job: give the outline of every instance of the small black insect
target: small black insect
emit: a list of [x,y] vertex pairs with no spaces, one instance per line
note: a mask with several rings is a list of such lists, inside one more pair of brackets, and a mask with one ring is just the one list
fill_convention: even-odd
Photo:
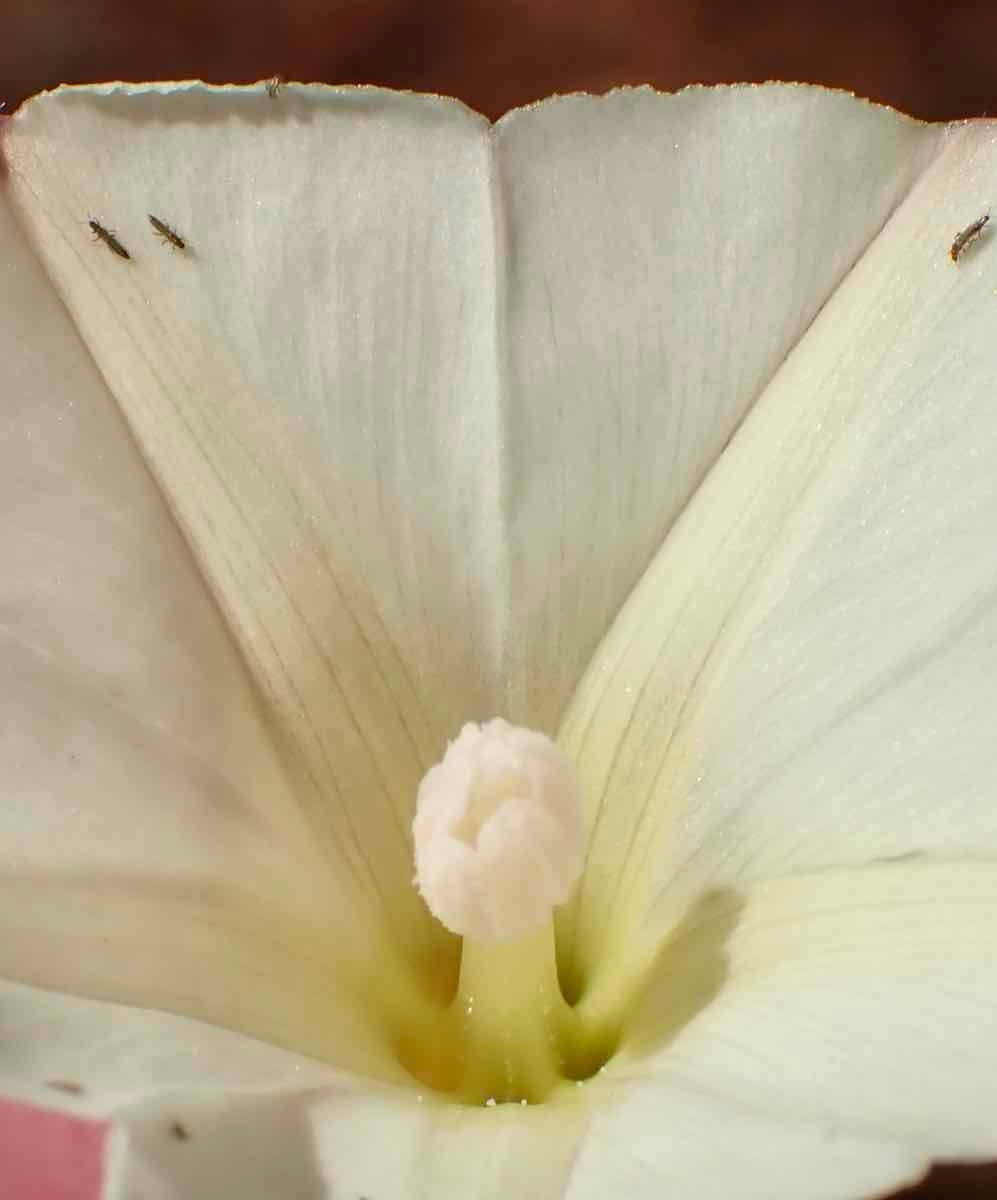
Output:
[[186,242],[178,233],[162,220],[151,214],[148,214],[148,218],[156,233],[161,239],[178,249],[183,250],[186,248]]
[[129,261],[131,256],[114,234],[95,220],[91,219],[87,222],[94,235],[102,241],[118,256]]
[[979,238],[990,218],[989,213],[985,213],[956,235],[949,252],[953,262],[958,262],[962,254],[970,244]]
[[175,1120],[170,1124],[170,1132],[174,1138],[181,1141],[187,1141],[190,1137],[190,1133],[187,1127],[181,1121]]

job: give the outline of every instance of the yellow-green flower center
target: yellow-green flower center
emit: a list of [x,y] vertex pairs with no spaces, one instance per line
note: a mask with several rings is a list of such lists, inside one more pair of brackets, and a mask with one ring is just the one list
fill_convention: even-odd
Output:
[[616,1047],[619,1016],[597,1015],[566,1002],[559,979],[552,908],[567,899],[583,863],[584,837],[582,811],[573,770],[561,751],[544,735],[495,721],[485,726],[466,725],[441,762],[428,773],[420,787],[414,829],[417,883],[431,911],[452,931],[463,935],[459,980],[449,1008],[409,1021],[397,1047],[401,1061],[416,1078],[467,1103],[540,1103],[561,1083],[582,1081],[599,1069]]
[[464,938],[459,983],[449,1007],[407,1023],[396,1047],[401,1062],[411,1074],[431,1088],[447,1093],[460,1102],[475,1105],[494,1103],[540,1103],[558,1086],[588,1079],[612,1056],[619,1038],[619,1013],[591,1013],[583,1003],[572,1007],[565,1000],[557,977],[552,920],[547,926],[515,941],[486,944]]

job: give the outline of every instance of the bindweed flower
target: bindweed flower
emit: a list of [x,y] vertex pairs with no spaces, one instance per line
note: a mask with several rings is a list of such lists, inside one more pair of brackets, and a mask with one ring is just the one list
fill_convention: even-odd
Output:
[[112,1197],[649,1198],[832,1200],[880,1193],[918,1176],[933,1159],[997,1156],[997,794],[997,398],[997,253],[987,229],[953,261],[951,244],[997,197],[994,125],[925,126],[837,93],[778,86],[558,98],[490,124],[452,102],[370,90],[112,86],[55,92],[6,121],[0,220],[2,375],[0,458],[0,780],[0,1091],[21,1102],[110,1121],[105,1194]]

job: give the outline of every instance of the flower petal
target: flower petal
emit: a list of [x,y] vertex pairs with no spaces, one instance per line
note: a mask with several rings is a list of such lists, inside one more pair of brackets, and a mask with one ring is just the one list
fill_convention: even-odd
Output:
[[100,1200],[103,1195],[104,1162],[107,1156],[109,1127],[107,1123],[88,1120],[30,1105],[19,1104],[0,1097],[0,1184],[6,1194],[28,1200]]
[[[28,1104],[81,1117],[111,1119],[116,1131],[107,1163],[104,1196],[182,1197],[295,1195],[302,1197],[327,1194],[293,1187],[301,1179],[311,1179],[311,1131],[285,1118],[316,1092],[344,1082],[329,1067],[256,1041],[183,1018],[0,983],[0,1092]],[[279,1172],[286,1189],[264,1190],[274,1184],[274,1172]],[[0,1187],[8,1180],[0,1163]]]
[[260,1091],[294,1086],[312,1087],[342,1078],[333,1069],[317,1061],[235,1033],[180,1016],[52,992],[0,980],[0,1092],[15,1099],[88,1116],[106,1118],[124,1108],[153,1096],[168,1097],[192,1088]]
[[315,1062],[193,1021],[0,984],[0,1090],[18,1099],[75,1114],[112,1118],[118,1129],[109,1196],[115,1199],[181,1197],[185,1200],[213,1200],[221,1194],[261,1200],[284,1194],[301,1200],[360,1195],[463,1200],[514,1195],[530,1200],[554,1200],[564,1194],[578,1144],[589,1118],[584,1095],[570,1092],[553,1104],[538,1107],[466,1108],[408,1088],[388,1088],[351,1080]]
[[66,1077],[86,1085],[82,1096],[47,1088],[49,1103],[65,1110],[114,1117],[124,1134],[116,1195],[214,1197],[222,1186],[245,1197],[267,1197],[283,1171],[301,1196],[390,1195],[399,1199],[516,1196],[586,1200],[613,1194],[717,1200],[734,1194],[771,1200],[822,1200],[879,1193],[918,1176],[932,1158],[983,1156],[997,1149],[992,1119],[997,1083],[986,1048],[997,1032],[992,931],[997,914],[997,875],[989,865],[902,863],[813,874],[707,897],[662,955],[656,979],[615,1060],[584,1086],[567,1088],[542,1106],[469,1109],[393,1089],[357,1085],[314,1063],[189,1021],[6,987],[0,990],[0,1087],[37,1102],[47,1091],[38,1082]]
[[[275,104],[263,91],[168,87],[65,91],[36,100],[11,121],[4,143],[20,213],[186,536],[264,696],[295,792],[344,889],[374,912],[416,961],[448,946],[413,889],[410,823],[417,783],[456,724],[483,707],[490,675],[475,668],[488,654],[463,612],[493,613],[475,594],[487,589],[497,537],[467,535],[487,528],[495,509],[492,253],[488,199],[489,155],[485,122],[454,104],[366,91],[286,90]],[[89,240],[87,214],[109,228],[133,256],[128,262]],[[155,242],[148,213],[174,226],[189,245],[181,252]],[[428,716],[427,694],[441,702]]]
[[667,97],[646,89],[560,98],[509,115],[496,125],[499,245],[506,272],[500,304],[511,583],[510,680],[522,682],[511,719],[552,731],[597,644],[684,505],[785,357],[909,188],[938,140],[939,130],[823,89],[775,86],[692,89]]
[[599,1078],[595,1118],[576,1170],[578,1200],[605,1195],[607,1186],[632,1196],[668,1195],[678,1200],[732,1196],[818,1200],[878,1194],[919,1176],[933,1159],[992,1157],[997,1151],[997,1134],[992,1117],[997,1101],[994,928],[997,917],[997,872],[990,864],[907,863],[817,873],[705,897],[662,956],[654,985],[628,1033],[627,1045]]
[[358,938],[363,927],[314,848],[239,657],[159,494],[134,452],[122,420],[48,284],[17,232],[0,196],[0,357],[4,363],[3,436],[0,440],[0,655],[0,770],[5,794],[0,810],[0,974],[40,985],[172,1009],[367,1066],[384,1059],[383,1040],[343,988],[338,950],[352,947],[362,963],[373,951]]
[[997,448],[997,344],[991,336],[993,246],[984,238],[955,265],[948,256],[953,234],[979,213],[997,180],[990,125],[951,129],[939,156],[787,360],[673,531],[579,688],[563,737],[596,801],[589,861],[580,900],[561,932],[580,949],[579,972],[588,976],[610,944],[630,958],[637,928],[649,953],[703,889],[824,866],[855,864],[908,855],[974,858],[997,855],[993,713],[997,698],[997,560],[991,550],[997,510],[993,463]]
[[[566,98],[508,116],[489,139],[486,125],[451,104],[366,90],[287,89],[275,105],[259,89],[219,95],[200,88],[74,92],[36,102],[10,139],[16,186],[44,253],[158,474],[181,518],[262,682],[293,725],[309,715],[312,729],[293,736],[320,789],[368,798],[341,837],[377,851],[381,868],[410,849],[401,837],[385,846],[382,829],[408,822],[414,780],[466,720],[504,713],[533,727],[553,729],[589,655],[682,505],[780,361],[909,185],[935,135],[928,128],[829,92],[779,87]],[[80,214],[97,194],[129,220],[127,244],[149,234],[143,213],[155,203],[189,235],[197,258],[136,250],[136,268],[75,253]],[[111,279],[99,322],[83,265]],[[265,512],[228,513],[239,497],[264,493]],[[782,253],[800,229],[821,227],[800,255]],[[331,663],[344,675],[350,711],[339,712]],[[241,548],[224,563],[210,541],[223,535]],[[760,309],[753,297],[763,285],[781,301]],[[805,206],[795,198],[802,179],[813,181]],[[149,396],[182,394],[178,409]]]
[[[568,1183],[588,1109],[581,1104],[534,1107],[468,1108],[368,1085],[342,1084],[328,1087],[239,1094],[202,1091],[153,1100],[121,1110],[118,1116],[126,1135],[114,1200],[145,1200],[162,1195],[190,1200],[213,1200],[224,1193],[257,1200],[285,1194],[299,1200],[334,1200],[341,1196],[388,1196],[401,1200],[506,1200],[511,1194],[526,1200],[560,1200],[573,1194]],[[189,1137],[180,1144],[169,1133],[175,1112],[183,1112]]]
[[[562,101],[508,119],[491,140],[483,123],[453,105],[368,91],[288,91],[277,105],[253,91],[224,96],[193,88],[69,91],[37,102],[9,124],[5,142],[21,214],[160,482],[268,702],[284,775],[313,835],[335,865],[344,922],[359,908],[380,914],[413,958],[444,978],[454,952],[428,921],[411,885],[409,821],[418,778],[462,720],[505,707],[551,725],[587,653],[687,495],[776,365],[909,185],[937,136],[926,128],[832,94],[788,88]],[[85,214],[113,223],[134,255],[128,262],[86,239]],[[788,316],[758,312],[750,284],[766,277],[792,298]],[[153,206],[190,241],[179,253],[153,244],[145,216]],[[594,461],[619,482],[608,519],[590,495]],[[577,267],[579,240],[612,205],[621,218]],[[778,214],[787,179],[819,181],[807,206]],[[681,189],[722,197],[706,225],[673,197]],[[824,236],[789,258],[776,251],[819,216]],[[677,447],[673,468],[640,449],[666,439]],[[708,369],[701,345],[725,347],[721,369]],[[592,295],[612,295],[611,318],[593,314]],[[609,580],[590,604],[578,602],[592,579]],[[826,139],[819,152],[797,148],[818,128]],[[739,307],[728,301],[735,280],[749,299]],[[845,207],[835,186],[863,199]],[[677,303],[673,277],[689,284]]]
[[[584,1137],[591,1110],[586,1097],[572,1095],[572,1089],[550,1102],[539,1106],[503,1105],[477,1108],[449,1104],[427,1095],[421,1103],[387,1091],[347,1092],[331,1097],[315,1113],[315,1128],[320,1157],[330,1177],[339,1182],[342,1194],[397,1197],[404,1200],[501,1200],[514,1196],[530,1200],[556,1200],[573,1195],[571,1184],[579,1140]],[[381,1155],[358,1154],[355,1147],[373,1144],[390,1148]]]
[[607,1080],[600,1087],[598,1117],[578,1158],[570,1200],[597,1200],[610,1191],[633,1200],[725,1200],[732,1195],[748,1200],[872,1200],[923,1176],[925,1158],[907,1146],[844,1128],[773,1116],[714,1092],[697,1081],[675,1078],[619,1082]]

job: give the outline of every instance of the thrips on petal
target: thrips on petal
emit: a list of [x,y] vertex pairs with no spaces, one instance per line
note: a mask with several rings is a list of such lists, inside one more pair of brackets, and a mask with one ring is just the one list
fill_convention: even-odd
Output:
[[102,241],[118,256],[129,261],[131,256],[114,234],[94,219],[89,219],[88,224],[94,235]]
[[949,252],[952,261],[957,263],[966,248],[980,237],[989,219],[989,213],[985,213],[956,235]]
[[161,239],[170,244],[175,248],[182,250],[186,249],[186,242],[173,228],[159,218],[151,214],[147,214],[148,218],[156,233]]

